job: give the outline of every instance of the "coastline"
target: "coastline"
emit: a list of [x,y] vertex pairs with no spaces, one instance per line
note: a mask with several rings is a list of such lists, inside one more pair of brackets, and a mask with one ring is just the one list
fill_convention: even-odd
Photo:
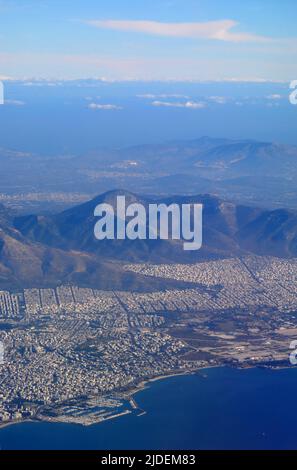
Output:
[[[188,371],[177,373],[164,374],[160,376],[153,377],[142,381],[130,391],[123,394],[123,396],[130,404],[133,410],[139,410],[142,416],[146,411],[141,409],[138,405],[134,395],[148,388],[148,384],[163,380],[179,376],[194,375],[200,370],[212,367],[203,367],[205,368],[200,368],[193,371]],[[40,423],[44,422],[49,423],[61,423],[75,425],[85,427],[89,427],[93,425],[99,424],[109,420],[115,419],[120,417],[131,413],[130,409],[126,411],[112,415],[106,418],[101,419],[96,422],[88,424],[68,422],[53,418],[46,419],[42,418],[42,419],[39,418],[19,419],[15,421],[9,421],[0,423],[0,430],[6,427],[20,424],[29,423]]]
[[[213,366],[206,366],[195,369],[195,370],[164,374],[163,375],[150,378],[140,381],[138,385],[137,385],[128,392],[123,393],[122,397],[125,398],[130,405],[132,410],[141,412],[136,416],[146,415],[146,411],[139,407],[135,396],[139,393],[150,388],[149,385],[159,381],[181,376],[197,375],[200,371],[205,370],[225,368],[226,367],[231,367],[227,365],[217,365]],[[0,430],[10,426],[27,423],[46,423],[67,424],[85,427],[89,427],[111,420],[118,418],[125,415],[131,414],[134,411],[128,410],[115,414],[91,423],[82,423],[69,421],[65,421],[53,418],[40,418],[37,416],[34,418],[19,419],[15,421],[11,421],[0,423]],[[262,368],[261,366],[254,365],[256,366],[241,367],[237,367],[234,369],[242,370],[249,369]],[[265,369],[276,370],[289,369],[292,367],[272,367],[268,366],[263,368]]]

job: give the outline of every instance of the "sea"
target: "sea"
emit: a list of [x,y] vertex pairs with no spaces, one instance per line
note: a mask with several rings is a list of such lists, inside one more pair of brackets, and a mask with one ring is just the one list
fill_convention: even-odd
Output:
[[87,427],[81,425],[32,422],[23,423],[5,427],[0,429],[0,446],[1,450],[30,449],[51,449],[134,450],[138,449],[151,450],[171,449],[178,450],[229,449],[297,449],[297,409],[295,401],[297,396],[297,368],[280,369],[276,370],[256,368],[238,370],[233,368],[221,367],[203,370],[195,375],[177,376],[153,382],[135,395],[136,402],[146,413],[139,416],[132,414]]

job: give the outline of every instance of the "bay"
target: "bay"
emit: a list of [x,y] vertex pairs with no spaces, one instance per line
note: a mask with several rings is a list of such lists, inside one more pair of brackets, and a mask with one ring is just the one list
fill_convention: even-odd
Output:
[[139,406],[147,412],[141,416],[132,414],[88,427],[68,424],[29,422],[0,428],[0,449],[99,449],[109,450],[116,449],[124,450],[131,449],[198,449],[297,449],[297,410],[295,404],[297,393],[297,367],[288,369],[276,370],[258,368],[239,370],[228,368],[218,368],[206,369],[195,375],[173,377],[153,382],[134,396]]

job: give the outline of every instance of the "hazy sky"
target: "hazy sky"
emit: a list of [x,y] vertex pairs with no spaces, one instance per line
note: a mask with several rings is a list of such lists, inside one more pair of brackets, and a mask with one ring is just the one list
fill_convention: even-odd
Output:
[[66,78],[104,77],[108,79],[183,80],[218,80],[225,79],[254,80],[258,79],[288,81],[297,78],[297,33],[296,22],[297,4],[295,0],[250,0],[243,2],[235,0],[0,0],[0,75],[19,78],[28,77]]

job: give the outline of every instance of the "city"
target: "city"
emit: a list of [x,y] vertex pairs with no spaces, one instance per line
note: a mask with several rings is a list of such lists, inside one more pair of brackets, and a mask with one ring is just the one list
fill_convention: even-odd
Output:
[[255,366],[272,367],[289,367],[289,344],[297,335],[297,261],[269,257],[248,256],[184,265],[125,264],[123,269],[159,278],[182,279],[192,284],[191,288],[147,292],[105,291],[71,285],[62,285],[56,288],[42,288],[26,289],[22,292],[0,291],[0,339],[4,346],[4,362],[1,366],[0,397],[0,419],[3,425],[28,419],[79,423],[86,425],[130,413],[142,413],[132,396],[150,380],[171,375],[198,373],[200,369],[223,365],[242,368]]

